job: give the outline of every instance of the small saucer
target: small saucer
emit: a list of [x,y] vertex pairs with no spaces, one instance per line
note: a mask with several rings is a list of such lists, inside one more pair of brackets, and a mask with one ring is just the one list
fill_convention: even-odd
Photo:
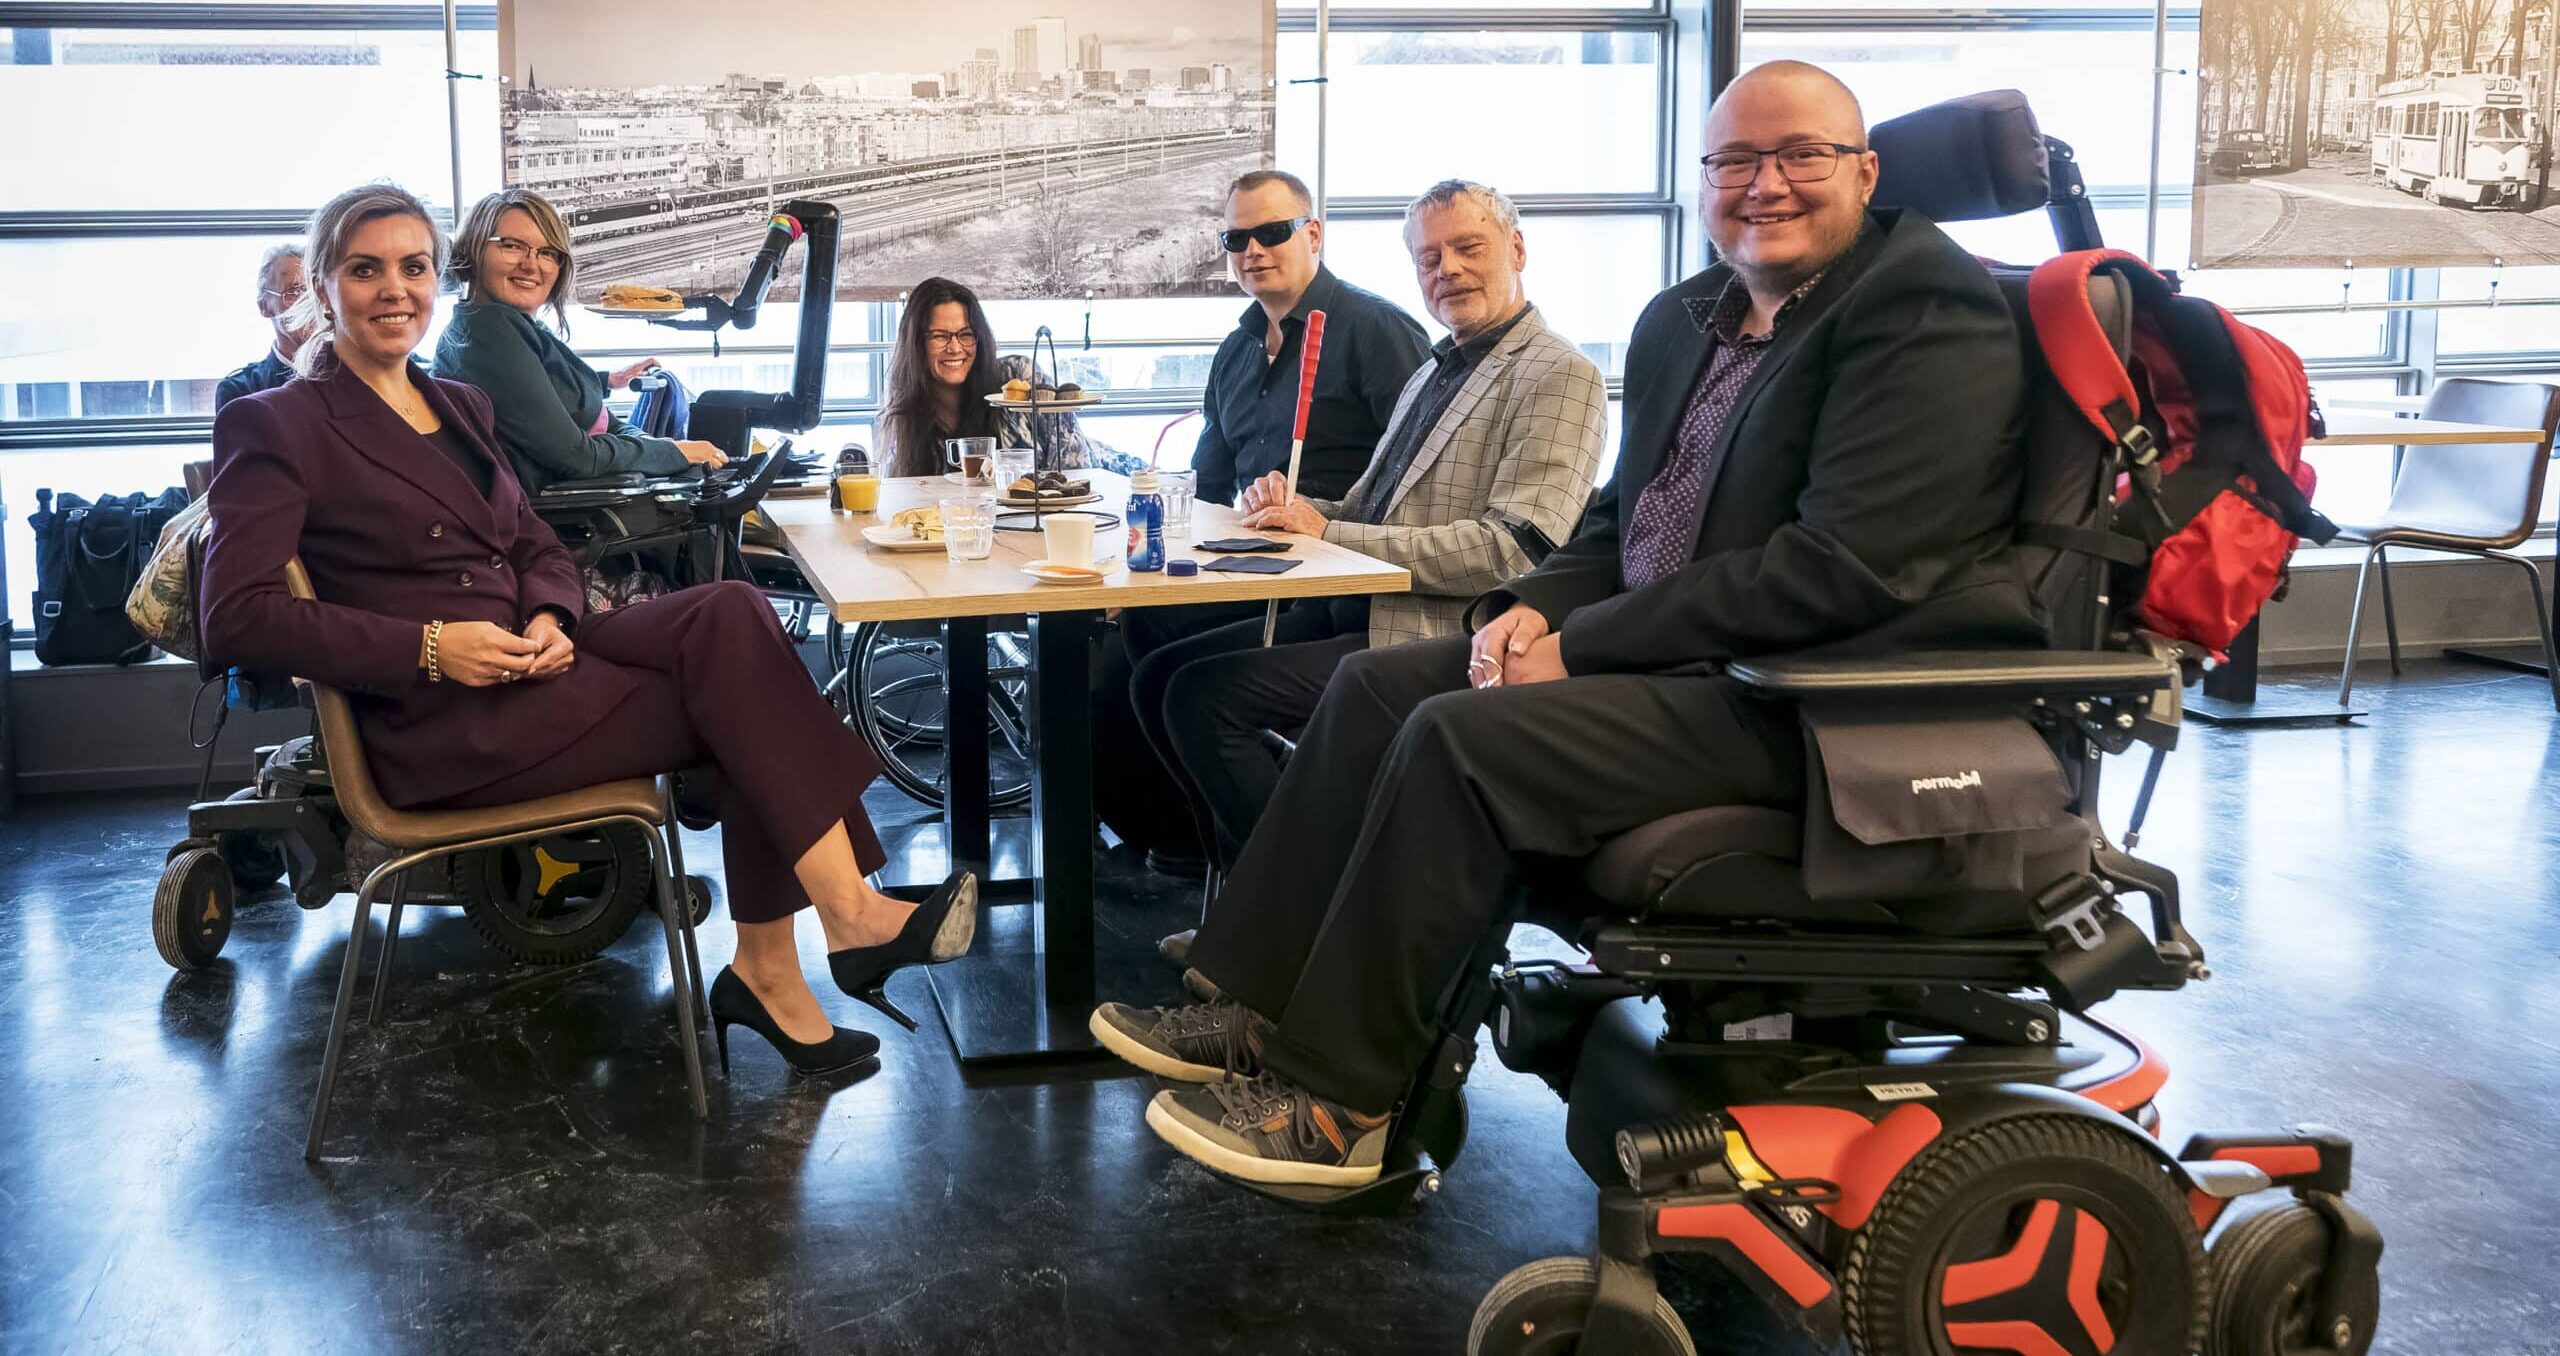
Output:
[[1094,584],[1103,582],[1108,576],[1108,571],[1092,566],[1081,566],[1044,560],[1023,565],[1022,572],[1041,582],[1064,584]]

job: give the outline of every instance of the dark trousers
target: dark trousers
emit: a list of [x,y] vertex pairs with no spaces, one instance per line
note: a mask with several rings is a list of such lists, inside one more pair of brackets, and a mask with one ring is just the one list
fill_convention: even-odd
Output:
[[574,634],[577,664],[609,664],[629,670],[637,685],[584,739],[548,759],[444,802],[456,807],[514,803],[612,781],[712,763],[720,772],[722,837],[732,918],[743,923],[780,920],[810,903],[792,868],[835,822],[843,821],[862,871],[876,871],[887,859],[861,803],[862,792],[881,770],[876,756],[821,698],[764,596],[749,584],[732,580],[691,588],[581,620]]
[[1229,994],[1276,1023],[1262,1061],[1288,1079],[1365,1113],[1392,1109],[1432,1050],[1451,989],[1493,929],[1515,922],[1521,855],[1579,858],[1609,836],[1682,810],[1717,804],[1801,802],[1804,758],[1791,712],[1750,699],[1732,681],[1712,676],[1595,675],[1521,687],[1468,688],[1464,637],[1359,652],[1344,660],[1194,945],[1191,962]]
[[1258,625],[1266,606],[1258,603],[1213,603],[1124,609],[1100,650],[1094,693],[1094,748],[1138,749],[1111,777],[1096,782],[1097,816],[1133,846],[1178,857],[1206,857],[1211,851],[1206,825],[1168,755],[1158,754],[1164,743],[1154,731],[1162,687],[1145,699],[1137,689],[1136,666],[1184,639],[1250,618]]
[[1231,868],[1279,780],[1279,764],[1260,737],[1266,729],[1294,737],[1306,723],[1342,658],[1366,646],[1366,621],[1347,634],[1324,598],[1284,608],[1277,620],[1271,649],[1262,647],[1263,615],[1229,623],[1164,644],[1136,665],[1130,694],[1149,743],[1189,804],[1203,842],[1222,869]]

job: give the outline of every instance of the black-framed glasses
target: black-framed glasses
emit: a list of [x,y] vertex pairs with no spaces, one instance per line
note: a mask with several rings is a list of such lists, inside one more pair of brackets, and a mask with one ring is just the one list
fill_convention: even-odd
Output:
[[1253,242],[1268,248],[1275,248],[1293,238],[1300,228],[1312,221],[1310,216],[1299,216],[1289,219],[1264,223],[1252,227],[1222,230],[1219,234],[1220,245],[1227,253],[1243,253]]
[[1746,187],[1757,178],[1762,159],[1774,157],[1785,180],[1797,183],[1826,181],[1834,175],[1843,156],[1864,155],[1868,148],[1844,143],[1804,142],[1766,150],[1728,149],[1710,153],[1701,157],[1709,186],[1723,189]]
[[534,247],[505,236],[490,238],[489,245],[503,264],[510,266],[521,262],[528,253],[555,270],[567,264],[568,256],[564,251],[548,246]]
[[927,348],[940,348],[973,350],[979,345],[975,330],[954,331],[930,330],[924,335]]

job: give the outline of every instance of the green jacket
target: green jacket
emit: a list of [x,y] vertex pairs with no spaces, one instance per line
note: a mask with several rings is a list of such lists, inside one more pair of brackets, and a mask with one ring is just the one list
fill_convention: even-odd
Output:
[[[498,436],[527,494],[535,494],[554,482],[597,478],[628,471],[661,474],[683,471],[688,464],[674,441],[638,434],[619,415],[605,411],[605,377],[582,361],[566,343],[522,311],[495,301],[465,300],[457,303],[437,346],[433,369],[436,376],[468,383],[487,393],[494,408]],[[590,434],[600,412],[604,414],[603,431]]]

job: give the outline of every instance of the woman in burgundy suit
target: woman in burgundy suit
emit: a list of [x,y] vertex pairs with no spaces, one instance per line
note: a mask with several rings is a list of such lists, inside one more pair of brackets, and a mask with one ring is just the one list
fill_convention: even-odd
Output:
[[[978,882],[962,872],[919,906],[880,895],[864,878],[885,859],[859,800],[880,764],[819,697],[762,595],[740,582],[717,583],[590,618],[573,560],[532,512],[497,444],[490,405],[476,388],[427,376],[409,357],[428,331],[445,243],[419,201],[401,189],[376,184],[344,192],[314,215],[307,248],[314,338],[302,348],[300,379],[229,405],[218,417],[202,595],[208,647],[226,663],[299,675],[349,692],[383,796],[401,808],[497,805],[709,761],[729,788],[721,819],[737,954],[712,987],[709,1004],[724,1059],[729,1025],[758,1030],[802,1073],[846,1069],[876,1056],[876,1037],[832,1026],[800,972],[792,915],[816,904],[836,984],[904,1022],[880,986],[899,967],[957,958],[974,940]],[[283,566],[299,554],[320,601],[289,597]]]

